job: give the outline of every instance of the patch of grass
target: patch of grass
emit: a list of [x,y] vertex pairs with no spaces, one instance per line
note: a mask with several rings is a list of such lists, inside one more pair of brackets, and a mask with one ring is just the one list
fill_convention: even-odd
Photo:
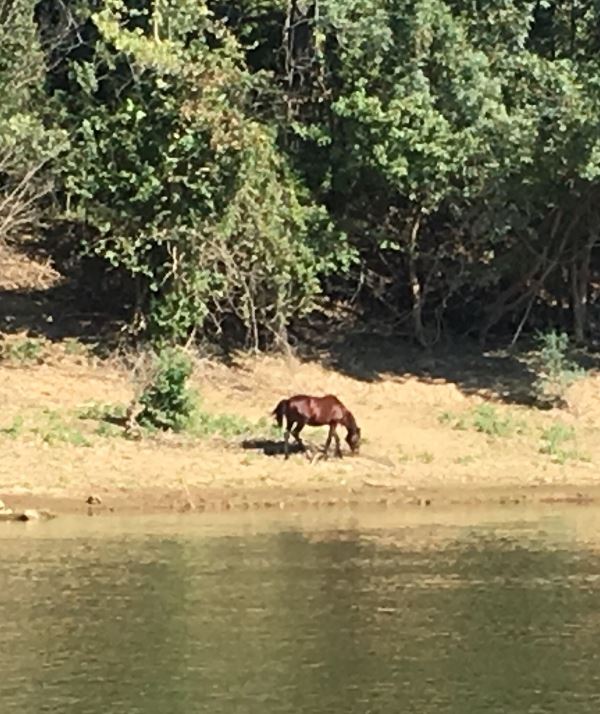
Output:
[[507,413],[503,415],[493,404],[480,404],[469,412],[457,415],[450,412],[444,412],[438,417],[439,423],[450,425],[452,429],[463,430],[471,428],[492,438],[505,437],[525,433],[527,429],[525,422]]
[[[217,435],[226,438],[231,438],[258,432],[267,436],[279,436],[279,431],[267,418],[263,417],[255,424],[243,417],[233,414],[212,414],[200,409],[197,402],[194,410],[189,414],[186,422],[178,431],[200,438]],[[92,402],[82,406],[77,413],[80,419],[94,420],[99,422],[94,433],[102,437],[128,436],[120,423],[124,424],[127,410],[124,405],[114,405]],[[140,425],[142,434],[148,437],[154,436],[160,432],[161,428],[155,424],[143,421]]]
[[187,429],[190,434],[200,437],[218,435],[226,438],[230,438],[250,433],[255,430],[255,426],[249,421],[243,417],[237,415],[225,414],[211,414],[197,409],[191,417]]
[[81,342],[76,338],[70,337],[66,337],[62,342],[62,346],[65,354],[72,356],[84,356],[88,354],[88,346]]
[[576,443],[576,434],[575,429],[571,426],[559,421],[553,424],[542,431],[542,443],[540,447],[540,453],[549,455],[554,462],[562,464],[570,460],[589,461],[589,458],[581,454],[578,449]]
[[106,438],[118,437],[123,436],[124,433],[122,428],[115,424],[105,421],[101,421],[98,425],[94,431],[95,435]]
[[492,437],[507,437],[523,431],[523,426],[521,422],[515,419],[510,415],[501,416],[497,408],[489,404],[481,404],[475,408],[472,419],[472,423],[475,430]]
[[273,420],[263,416],[257,421],[256,425],[256,430],[266,437],[277,438],[281,436],[281,431],[274,422]]
[[401,446],[398,449],[399,454],[398,455],[398,462],[401,463],[406,463],[410,461],[411,460],[411,456],[405,452]]
[[123,405],[107,404],[96,402],[90,402],[82,406],[77,412],[77,416],[81,419],[87,420],[106,421],[111,422],[125,420],[127,408]]
[[44,340],[37,338],[23,338],[19,339],[9,340],[0,344],[0,359],[13,364],[17,364],[23,366],[32,362],[41,363],[44,350]]
[[0,428],[0,433],[14,439],[19,437],[25,432],[24,419],[21,415],[16,415],[8,426]]
[[82,420],[89,420],[98,422],[93,434],[105,438],[124,437],[128,436],[123,427],[125,423],[127,409],[125,405],[111,404],[105,404],[98,402],[90,402],[78,409],[76,413],[77,417]]
[[43,414],[44,418],[43,423],[32,428],[31,432],[37,435],[46,443],[50,445],[66,443],[75,446],[83,446],[87,447],[92,446],[90,442],[81,431],[65,421],[61,414],[52,410],[45,410]]
[[442,424],[448,425],[452,428],[458,430],[466,430],[468,427],[468,419],[463,415],[457,415],[449,411],[445,411],[440,415],[438,417],[438,421]]
[[433,462],[435,457],[433,453],[427,450],[420,451],[415,453],[411,454],[405,452],[401,446],[398,450],[399,451],[398,462],[401,463],[407,463],[412,461],[416,461],[425,464],[429,464]]
[[453,462],[459,465],[469,465],[475,462],[476,461],[476,457],[472,455],[464,455],[466,456],[457,457]]
[[421,463],[428,464],[432,463],[434,460],[434,456],[432,452],[426,450],[419,452],[415,455],[415,459]]

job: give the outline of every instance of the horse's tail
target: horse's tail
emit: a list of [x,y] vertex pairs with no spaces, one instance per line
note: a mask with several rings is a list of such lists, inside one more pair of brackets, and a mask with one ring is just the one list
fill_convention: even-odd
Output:
[[287,404],[287,400],[283,399],[277,405],[273,411],[271,416],[275,416],[278,428],[282,428],[284,418]]

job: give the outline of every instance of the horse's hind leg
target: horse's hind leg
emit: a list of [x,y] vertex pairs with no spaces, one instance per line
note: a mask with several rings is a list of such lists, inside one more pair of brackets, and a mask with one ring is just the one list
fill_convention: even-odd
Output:
[[286,429],[284,435],[284,450],[285,460],[289,459],[289,440],[292,429],[293,422],[287,419],[287,424]]

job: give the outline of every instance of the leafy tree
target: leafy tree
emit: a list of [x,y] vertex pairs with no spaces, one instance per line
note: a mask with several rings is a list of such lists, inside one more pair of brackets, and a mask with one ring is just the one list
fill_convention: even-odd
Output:
[[84,250],[108,264],[136,294],[135,324],[161,340],[181,340],[199,332],[231,336],[255,347],[274,341],[284,345],[292,318],[307,314],[319,299],[351,300],[368,315],[387,320],[425,345],[439,338],[443,331],[475,332],[482,339],[511,330],[513,343],[526,330],[558,328],[586,341],[595,324],[599,231],[600,114],[599,7],[591,0],[504,0],[495,4],[460,0],[203,0],[69,0],[64,3],[18,1],[0,4],[0,78],[7,100],[0,109],[0,240],[29,230],[42,211],[46,222],[53,214],[39,199],[52,190],[64,213],[76,221]]
[[66,134],[55,126],[46,127],[47,115],[44,109],[43,93],[44,71],[43,52],[38,37],[34,14],[36,3],[31,0],[4,0],[0,5],[0,87],[2,98],[0,105],[0,243],[19,238],[34,229],[40,218],[40,202],[52,189],[51,161],[66,147]]
[[156,333],[178,339],[212,320],[218,330],[225,316],[232,316],[245,326],[249,343],[258,346],[267,336],[284,340],[288,319],[309,309],[319,291],[319,275],[346,265],[351,256],[339,231],[334,231],[325,211],[312,201],[276,147],[274,131],[251,112],[253,97],[261,91],[262,78],[248,73],[237,40],[202,2],[163,2],[153,9],[133,10],[121,2],[111,2],[90,17],[98,32],[91,61],[70,63],[71,84],[63,96],[66,123],[74,137],[71,152],[62,172],[71,211],[97,229],[97,236],[87,248],[139,279],[138,307],[140,316],[149,305],[149,327]]

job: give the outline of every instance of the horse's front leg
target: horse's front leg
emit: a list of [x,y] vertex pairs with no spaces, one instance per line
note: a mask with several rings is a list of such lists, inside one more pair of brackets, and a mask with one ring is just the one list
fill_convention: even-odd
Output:
[[325,443],[324,450],[324,456],[327,457],[330,445],[334,435],[335,431],[335,427],[332,423],[329,428],[329,431],[327,439]]
[[342,458],[342,454],[340,442],[340,438],[334,426],[334,436],[336,444],[336,456],[341,459]]

